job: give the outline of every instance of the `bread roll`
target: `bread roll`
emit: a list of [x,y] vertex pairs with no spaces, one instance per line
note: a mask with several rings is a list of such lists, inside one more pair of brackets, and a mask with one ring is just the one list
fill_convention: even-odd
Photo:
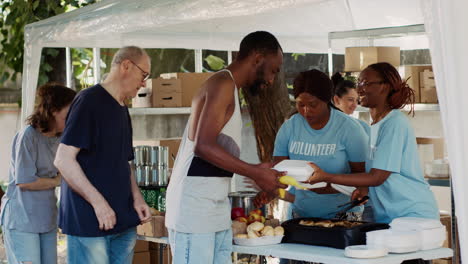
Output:
[[248,231],[247,235],[249,239],[256,238],[260,237],[259,236],[257,232],[252,230],[248,230]]
[[273,236],[275,235],[274,230],[274,228],[270,226],[266,226],[262,229],[261,234],[263,236]]
[[275,227],[274,230],[274,235],[277,236],[284,235],[284,228],[281,226],[277,226],[279,227]]
[[248,235],[246,234],[239,234],[235,235],[235,238],[242,238],[247,239],[248,237]]
[[251,230],[254,231],[260,231],[264,228],[264,224],[259,222],[255,222],[251,224],[247,227],[247,231]]

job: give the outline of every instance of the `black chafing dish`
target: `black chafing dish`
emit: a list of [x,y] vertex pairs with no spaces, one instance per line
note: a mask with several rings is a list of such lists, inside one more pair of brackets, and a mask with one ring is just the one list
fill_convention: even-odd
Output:
[[[359,223],[359,225],[349,227],[337,226],[330,227],[316,226],[308,226],[299,224],[301,220],[319,222],[327,221],[327,219],[313,218],[297,218],[286,221],[282,225],[285,230],[285,235],[281,243],[296,243],[330,247],[342,249],[348,246],[355,245],[362,245],[366,244],[366,232],[371,231],[385,229],[389,228],[389,224],[351,221],[345,221],[352,223]],[[331,223],[344,222],[343,220],[335,219],[330,219]]]

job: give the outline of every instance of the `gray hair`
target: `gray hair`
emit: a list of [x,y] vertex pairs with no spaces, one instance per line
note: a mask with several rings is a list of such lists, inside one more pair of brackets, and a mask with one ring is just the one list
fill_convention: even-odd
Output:
[[136,63],[140,60],[142,56],[146,55],[147,57],[147,54],[145,50],[139,47],[135,46],[127,46],[118,50],[116,54],[114,56],[112,61],[112,65],[116,65],[122,63],[122,61],[127,60],[127,59],[132,61]]

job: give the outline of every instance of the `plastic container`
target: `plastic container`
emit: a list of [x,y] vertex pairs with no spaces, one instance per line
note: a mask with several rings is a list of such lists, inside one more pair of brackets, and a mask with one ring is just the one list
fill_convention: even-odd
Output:
[[349,246],[345,248],[345,255],[346,257],[355,258],[361,258],[365,259],[372,258],[376,258],[386,256],[388,253],[388,249],[384,247],[377,247],[365,245],[357,245],[353,246]]
[[313,184],[306,184],[300,182],[307,181],[314,171],[314,170],[309,164],[308,166],[308,161],[300,160],[290,160],[286,159],[277,164],[272,168],[278,171],[286,171],[288,176],[295,178],[299,183],[301,185],[307,188],[321,188],[326,186],[326,183],[322,182]]

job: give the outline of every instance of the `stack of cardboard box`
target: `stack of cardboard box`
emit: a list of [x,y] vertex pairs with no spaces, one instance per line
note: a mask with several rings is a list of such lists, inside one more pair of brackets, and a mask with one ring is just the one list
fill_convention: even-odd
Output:
[[408,85],[415,91],[415,103],[438,103],[437,95],[436,90],[434,76],[431,65],[405,65],[400,68],[400,73],[403,79],[407,80]]
[[201,87],[204,81],[210,77],[214,73],[167,73],[161,75],[159,78],[148,80],[146,85],[152,87],[152,107],[190,107],[191,105],[192,99]]

